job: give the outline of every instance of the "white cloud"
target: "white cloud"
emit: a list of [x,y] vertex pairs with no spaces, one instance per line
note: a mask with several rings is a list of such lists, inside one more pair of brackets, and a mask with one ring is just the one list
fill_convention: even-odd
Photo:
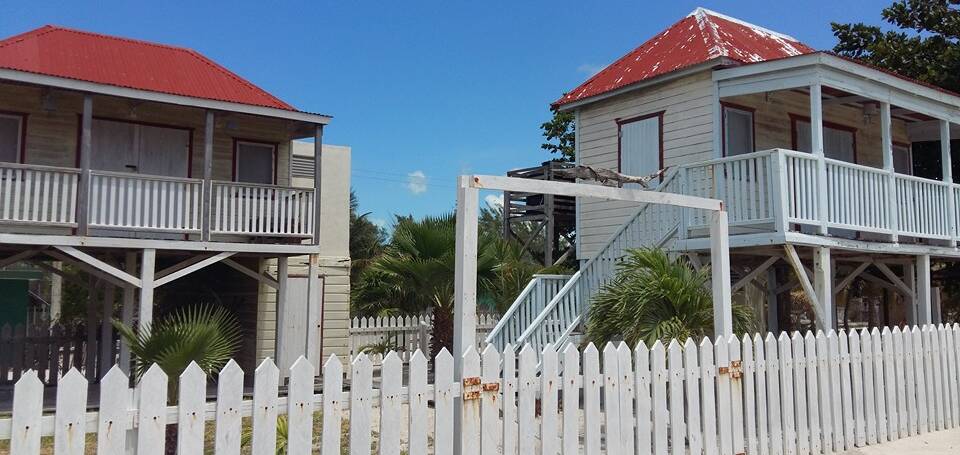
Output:
[[373,224],[382,229],[383,229],[387,228],[387,221],[381,218],[370,218],[369,221]]
[[498,195],[490,194],[486,195],[484,199],[488,206],[492,208],[501,208],[503,205],[503,194]]
[[417,196],[427,191],[427,178],[423,171],[418,170],[408,174],[407,185],[406,185],[410,192]]
[[588,77],[592,77],[603,69],[603,67],[598,65],[590,64],[582,64],[577,67],[577,72],[586,74]]

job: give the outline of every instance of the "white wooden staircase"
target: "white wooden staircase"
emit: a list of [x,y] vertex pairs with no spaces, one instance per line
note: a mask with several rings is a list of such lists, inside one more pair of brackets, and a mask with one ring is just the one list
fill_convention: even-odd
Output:
[[[614,233],[600,250],[572,276],[554,275],[543,275],[534,277],[486,338],[486,342],[493,344],[501,351],[507,343],[516,346],[528,342],[538,353],[549,343],[559,349],[569,341],[577,342],[592,298],[615,275],[616,266],[628,249],[646,246],[668,248],[677,237],[683,209],[669,205],[644,204],[635,214]],[[678,172],[671,172],[654,191],[680,192]]]

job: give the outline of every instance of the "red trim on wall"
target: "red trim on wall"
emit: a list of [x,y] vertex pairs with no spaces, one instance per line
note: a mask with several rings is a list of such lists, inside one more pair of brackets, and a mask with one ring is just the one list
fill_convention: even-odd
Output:
[[664,137],[663,118],[666,111],[656,112],[632,117],[615,119],[617,126],[617,171],[621,173],[622,163],[621,157],[622,149],[621,139],[622,131],[622,125],[652,118],[658,116],[659,152],[659,168],[663,170],[664,164]]
[[727,157],[725,138],[726,132],[725,124],[726,116],[726,108],[730,108],[748,112],[751,114],[752,151],[756,151],[756,109],[748,106],[732,103],[725,101],[720,101],[721,109],[721,142],[722,156]]
[[[188,131],[187,170],[187,178],[192,177],[192,163],[194,151],[194,142],[193,137],[195,132],[195,128],[163,123],[116,118],[104,116],[93,116],[93,120],[101,120],[155,127]],[[82,130],[82,114],[78,114],[78,122],[75,167],[80,168]]]
[[29,114],[24,112],[0,110],[0,114],[11,116],[16,116],[21,118],[20,132],[20,136],[18,163],[25,163],[26,144],[27,134],[27,126]]
[[[822,123],[824,127],[852,133],[853,143],[853,156],[855,164],[859,164],[858,148],[857,143],[857,133],[858,129],[854,127],[827,121],[823,121]],[[791,121],[791,147],[793,150],[797,150],[797,129],[796,127],[797,121],[804,121],[808,123],[811,123],[810,117],[798,114],[788,113]]]
[[238,145],[241,142],[272,146],[273,148],[273,184],[277,184],[278,166],[279,143],[259,140],[236,137],[233,137],[232,170],[232,175],[231,180],[237,182],[237,169],[238,161],[237,157]]

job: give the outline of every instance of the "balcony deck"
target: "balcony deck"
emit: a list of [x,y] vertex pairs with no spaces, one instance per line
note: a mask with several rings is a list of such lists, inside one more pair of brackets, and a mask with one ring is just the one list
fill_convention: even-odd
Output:
[[[38,236],[38,244],[47,235],[197,242],[204,240],[225,243],[298,245],[306,242],[312,244],[315,220],[315,189],[210,180],[205,186],[203,179],[183,178],[115,172],[91,171],[87,210],[81,211],[78,197],[81,173],[80,169],[9,163],[0,163],[0,235],[19,234]],[[77,232],[84,216],[90,231],[84,236]],[[204,235],[204,226],[209,226],[209,235]],[[210,191],[209,197],[204,197],[204,191]]]
[[[815,155],[791,150],[773,149],[682,166],[677,172],[679,182],[670,186],[678,193],[717,198],[725,202],[731,226],[731,246],[754,246],[778,244],[790,241],[813,244],[846,244],[869,250],[890,251],[896,249],[954,253],[958,237],[960,185],[902,174],[886,170],[822,157],[823,172]],[[679,236],[685,248],[696,249],[706,246],[707,213],[687,209],[681,216]]]

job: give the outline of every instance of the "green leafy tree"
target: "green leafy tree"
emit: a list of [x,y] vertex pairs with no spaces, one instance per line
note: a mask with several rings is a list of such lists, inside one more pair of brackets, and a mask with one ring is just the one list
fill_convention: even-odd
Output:
[[842,24],[832,23],[832,30],[838,41],[834,49],[838,54],[857,59],[888,70],[954,91],[960,91],[960,11],[956,0],[900,0],[883,9],[881,15],[884,21],[893,26],[897,30],[883,30],[880,26],[857,23]]
[[360,275],[378,255],[382,253],[386,238],[386,234],[383,229],[372,222],[369,218],[370,212],[359,213],[359,202],[355,193],[351,190],[350,197],[350,207],[349,248],[351,260],[351,285],[355,286]]
[[549,120],[541,125],[541,130],[546,142],[542,143],[541,148],[560,155],[559,160],[573,162],[575,159],[575,132],[576,126],[573,112],[552,109],[553,117]]
[[[594,343],[601,344],[613,340],[622,339],[632,346],[643,340],[648,345],[658,340],[668,341],[673,338],[683,340],[689,337],[697,339],[713,334],[713,309],[711,292],[708,287],[709,271],[705,269],[697,271],[684,259],[671,259],[664,250],[654,249],[630,249],[622,262],[618,264],[616,276],[594,297],[589,311],[586,332],[587,338]],[[753,316],[748,306],[736,304],[733,308],[734,329],[738,334],[752,331],[754,324]]]

